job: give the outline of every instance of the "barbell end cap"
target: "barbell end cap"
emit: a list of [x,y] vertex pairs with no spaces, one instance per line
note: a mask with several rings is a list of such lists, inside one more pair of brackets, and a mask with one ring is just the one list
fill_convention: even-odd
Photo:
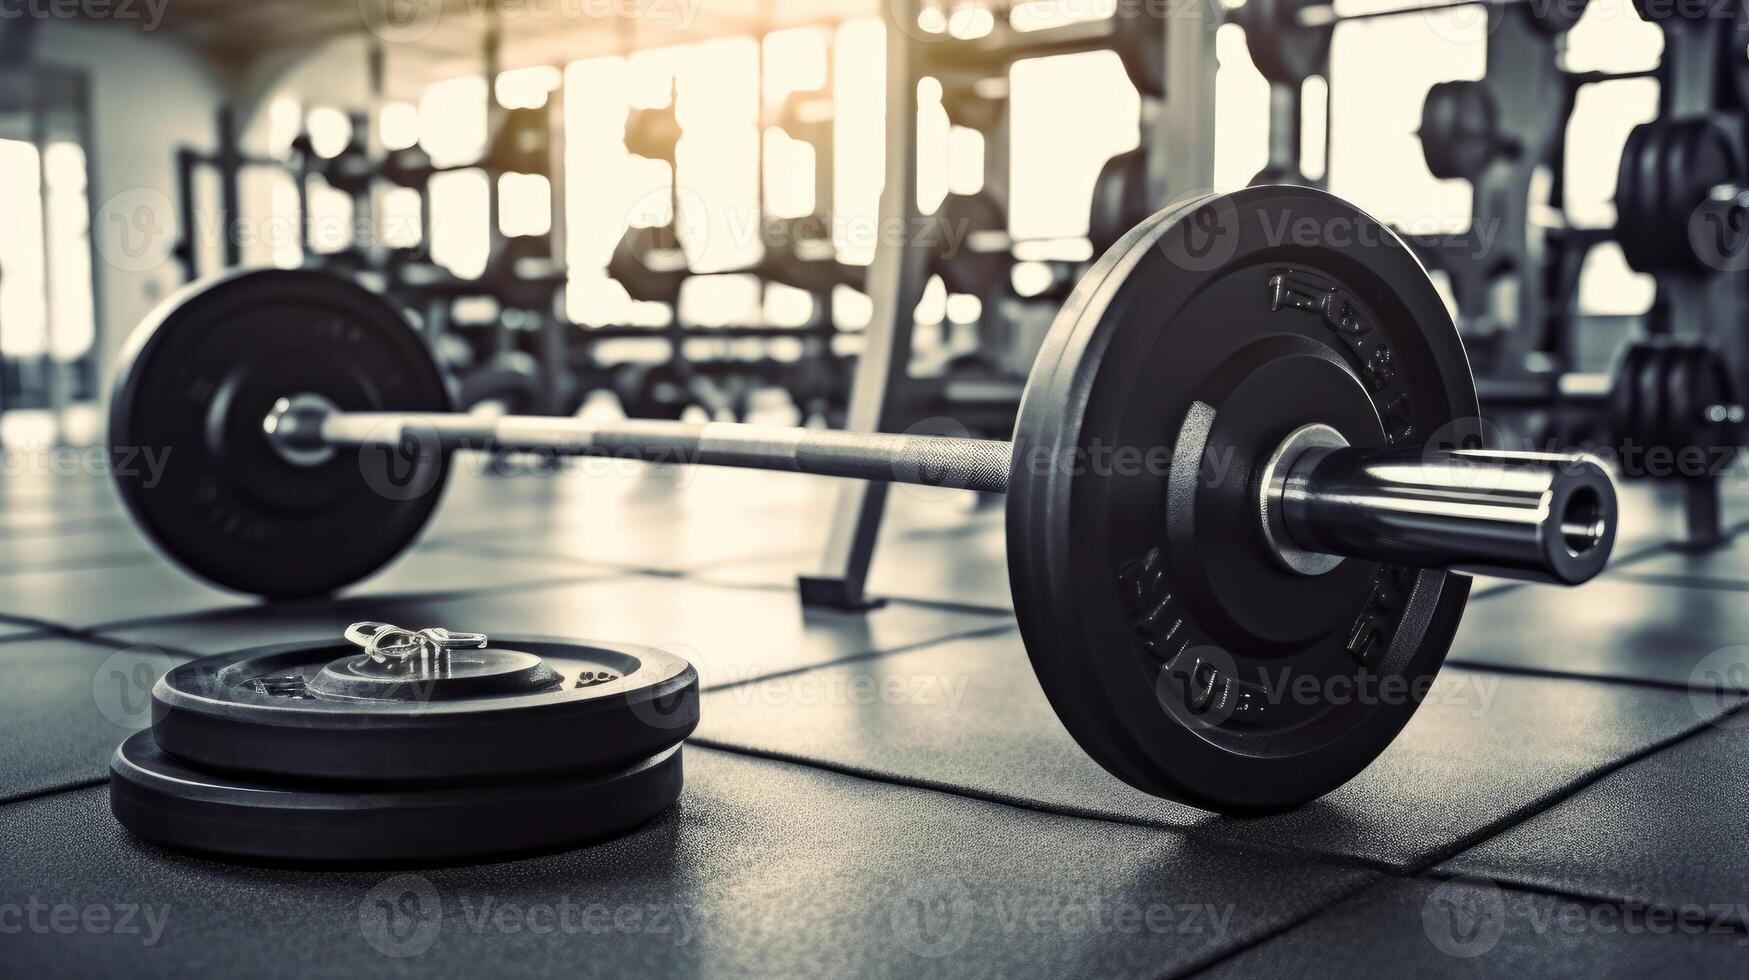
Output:
[[1579,585],[1595,577],[1606,567],[1615,541],[1619,517],[1617,496],[1614,483],[1601,461],[1587,453],[1558,457],[1558,476],[1551,482],[1548,517],[1541,527],[1547,574],[1529,576],[1565,585]]
[[1553,584],[1578,585],[1596,576],[1606,567],[1616,534],[1618,511],[1615,487],[1604,465],[1591,455],[1475,450],[1386,452],[1316,448],[1293,462],[1279,492],[1283,530],[1298,547],[1312,552]]

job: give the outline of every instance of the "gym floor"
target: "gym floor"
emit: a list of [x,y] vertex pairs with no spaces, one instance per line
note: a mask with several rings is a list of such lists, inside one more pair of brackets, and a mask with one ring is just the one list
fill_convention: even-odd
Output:
[[[814,559],[833,504],[834,481],[746,471],[580,464],[557,475],[487,475],[464,459],[422,544],[377,578],[336,601],[266,606],[200,585],[150,551],[101,476],[57,476],[23,464],[0,485],[0,665],[0,856],[0,972],[22,975],[319,973],[1002,976],[1351,974],[1384,966],[1421,975],[1508,971],[1588,977],[1695,969],[1740,972],[1749,946],[1749,844],[1740,819],[1749,743],[1739,698],[1698,690],[1708,667],[1749,628],[1749,541],[1697,560],[1662,547],[1653,532],[1672,508],[1629,486],[1616,565],[1584,591],[1480,581],[1447,669],[1413,722],[1376,763],[1336,793],[1287,815],[1251,820],[1216,818],[1132,791],[1084,757],[1051,713],[1027,664],[1009,609],[999,510],[961,494],[895,489],[872,586],[894,600],[865,615],[803,611],[791,583]],[[480,864],[336,871],[214,863],[135,842],[110,817],[104,773],[114,745],[147,720],[140,683],[183,658],[291,639],[327,638],[358,619],[524,634],[589,637],[665,646],[694,660],[707,688],[679,804],[641,829],[590,847]]]

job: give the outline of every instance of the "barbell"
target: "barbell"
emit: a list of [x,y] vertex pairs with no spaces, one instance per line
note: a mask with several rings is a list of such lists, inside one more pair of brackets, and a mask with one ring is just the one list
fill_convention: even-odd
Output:
[[1446,655],[1470,587],[1463,570],[1575,584],[1602,570],[1616,535],[1616,497],[1608,475],[1591,457],[1481,450],[1476,389],[1453,321],[1417,259],[1391,230],[1335,196],[1304,187],[1259,187],[1192,199],[1148,217],[1104,252],[1062,306],[1028,380],[1011,442],[921,434],[859,433],[727,423],[463,415],[448,411],[450,395],[420,336],[393,305],[345,278],[297,270],[242,270],[168,298],[131,339],[110,406],[110,438],[117,456],[147,448],[166,459],[160,473],[116,466],[121,495],[150,538],[190,571],[227,588],[278,598],[320,595],[365,577],[409,546],[435,507],[453,450],[518,450],[746,467],[1007,493],[1008,573],[1024,644],[1046,695],[1072,735],[1108,771],[1152,794],[1224,813],[1275,812],[1328,792],[1364,768],[1407,722]]

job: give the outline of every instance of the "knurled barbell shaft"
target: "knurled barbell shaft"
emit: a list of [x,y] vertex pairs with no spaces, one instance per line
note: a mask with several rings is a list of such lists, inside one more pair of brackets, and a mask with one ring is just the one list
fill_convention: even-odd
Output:
[[762,469],[1003,493],[1008,489],[1012,444],[1005,441],[939,436],[856,432],[736,423],[692,423],[663,420],[627,419],[604,424],[573,418],[455,414],[415,415],[335,412],[321,418],[319,444],[331,446],[396,446],[405,440],[435,439],[443,449],[495,449],[624,458],[644,461]]
[[[1263,511],[1278,507],[1280,529],[1300,547],[1317,553],[1569,583],[1583,581],[1600,569],[1616,519],[1613,486],[1598,464],[1584,456],[1426,451],[1382,451],[1328,447],[1303,460],[1283,459],[1283,483],[1262,497]],[[356,413],[307,409],[274,412],[263,427],[289,457],[328,447],[407,447],[408,451],[509,450],[788,471],[816,475],[1007,493],[1015,450],[1012,442],[961,437],[857,432],[733,423],[627,419],[601,423],[575,418],[469,414]],[[1044,477],[1052,466],[1124,466],[1116,457],[1051,461],[1029,454],[1026,463]]]

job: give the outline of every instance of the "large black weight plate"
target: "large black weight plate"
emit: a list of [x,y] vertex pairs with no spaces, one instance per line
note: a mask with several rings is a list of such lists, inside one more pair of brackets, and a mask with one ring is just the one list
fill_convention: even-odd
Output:
[[[263,434],[262,422],[278,398],[306,393],[320,395],[346,411],[448,411],[446,384],[424,342],[393,306],[350,280],[314,270],[243,270],[185,288],[167,299],[136,331],[123,354],[109,412],[109,438],[120,495],[153,542],[190,571],[220,586],[265,597],[286,598],[325,594],[365,577],[402,552],[417,535],[439,501],[448,466],[436,449],[409,438],[395,449],[339,450],[319,465],[296,465],[276,454]],[[162,458],[162,473],[142,462]]]
[[1288,808],[1332,790],[1365,767],[1409,720],[1447,651],[1469,590],[1468,577],[1348,559],[1323,576],[1296,576],[1272,560],[1256,513],[1257,476],[1267,456],[1292,430],[1313,422],[1334,426],[1358,447],[1464,446],[1479,435],[1476,395],[1459,335],[1427,275],[1409,249],[1384,226],[1328,194],[1306,188],[1260,187],[1195,200],[1146,219],[1103,255],[1065,303],[1038,357],[1019,411],[1008,517],[1010,585],[1026,646],[1047,697],[1075,739],[1109,771],[1144,791],[1222,813],[1263,813]]
[[362,790],[311,782],[283,782],[215,773],[185,764],[163,753],[147,730],[132,735],[117,749],[110,766],[110,808],[121,824],[138,837],[160,845],[229,857],[270,860],[376,863],[461,860],[571,846],[627,830],[659,814],[677,799],[682,786],[681,748],[677,746],[621,769],[545,780],[509,781],[440,788],[373,788]]
[[166,673],[153,688],[153,730],[158,744],[170,754],[200,767],[271,776],[382,782],[420,782],[523,778],[609,769],[665,749],[689,735],[698,722],[698,679],[695,669],[682,658],[658,649],[626,645],[585,644],[548,638],[493,638],[491,650],[531,654],[558,676],[541,676],[534,685],[512,686],[521,675],[504,666],[469,670],[485,651],[455,650],[444,679],[411,678],[395,700],[340,700],[361,694],[356,670],[342,674],[352,686],[323,696],[312,693],[325,685],[334,692],[333,673],[319,679],[325,666],[366,661],[359,648],[337,640],[265,647],[202,658]]

